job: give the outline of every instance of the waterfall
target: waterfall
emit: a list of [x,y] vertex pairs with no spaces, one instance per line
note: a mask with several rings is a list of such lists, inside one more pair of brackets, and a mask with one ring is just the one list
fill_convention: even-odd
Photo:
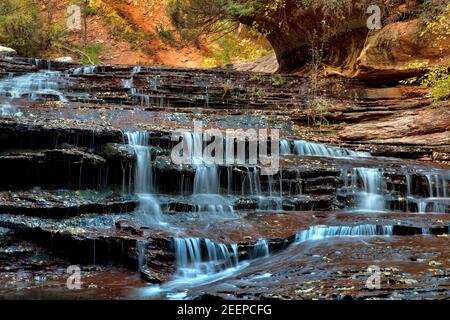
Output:
[[[182,279],[186,281],[194,279],[202,280],[207,279],[225,270],[233,270],[239,263],[237,244],[230,245],[220,244],[208,239],[196,238],[174,238],[175,257],[176,261],[178,282]],[[300,243],[313,240],[319,240],[328,238],[347,237],[393,236],[393,226],[381,226],[370,224],[350,226],[313,226],[306,230],[297,233],[295,242]],[[270,256],[268,241],[264,239],[259,239],[255,244],[249,255],[249,259],[253,259]]]
[[154,77],[151,81],[152,90],[156,92],[157,90],[158,92],[159,80],[159,75],[158,75]]
[[[399,210],[409,212],[427,213],[425,212],[448,213],[450,209],[449,188],[449,183],[450,177],[446,174],[442,172],[438,173],[421,173],[426,181],[426,196],[414,194],[414,190],[422,190],[423,186],[421,185],[414,188],[411,174],[407,172],[403,174],[405,179],[406,191],[404,195],[405,205],[401,204],[402,198],[401,191],[388,189],[387,179],[384,176],[384,170],[379,168],[370,168],[358,167],[360,168],[344,169],[341,170],[341,177],[344,182],[344,188],[350,189],[347,194],[353,196],[356,201],[355,205],[356,209],[364,211],[372,211],[377,212],[387,210]],[[302,140],[294,141],[293,153],[299,155],[340,158],[345,157],[361,157],[370,156],[370,154],[365,152],[357,152],[350,149],[343,148],[312,142]],[[291,154],[289,140],[280,140],[280,146],[281,154]],[[271,206],[270,202],[266,199],[260,200],[261,208],[266,208]],[[244,181],[248,186],[248,180]]]
[[375,168],[354,168],[350,170],[346,169],[341,170],[341,177],[344,182],[344,188],[350,189],[349,192],[355,197],[357,201],[356,205],[357,209],[367,211],[383,211],[386,207],[386,198],[384,194],[386,192],[386,184],[382,170]]
[[141,66],[134,66],[131,72],[130,78],[122,80],[122,84],[125,89],[129,89],[130,90],[130,94],[132,98],[132,103],[135,104],[137,99],[141,105],[145,105],[146,106],[150,105],[150,96],[146,94],[141,93],[138,88],[134,85],[134,79],[135,75],[141,72]]
[[427,180],[428,188],[428,196],[431,198],[447,198],[449,195],[449,188],[447,180],[444,176],[437,174],[426,174],[425,176]]
[[388,210],[408,212],[427,213],[448,213],[450,208],[449,187],[450,175],[443,171],[437,173],[421,172],[415,172],[415,178],[408,172],[393,173],[399,180],[403,177],[405,187],[402,188],[398,181],[395,186],[393,181],[389,178],[389,174],[382,169],[376,168],[355,168],[351,169],[342,169],[341,176],[344,182],[344,195],[353,197],[356,201],[355,205],[356,209],[364,211],[384,211]]
[[151,159],[151,148],[149,145],[149,132],[126,132],[125,135],[127,137],[129,145],[132,146],[135,152],[136,158],[135,181],[134,181],[136,193],[151,193],[153,186],[153,179]]
[[408,203],[416,203],[418,213],[425,213],[429,212],[442,213],[450,213],[449,185],[450,175],[443,173],[425,173],[424,176],[426,184],[425,189],[427,197],[423,198],[413,194],[413,188],[411,184],[411,178],[409,178],[406,198],[407,198]]
[[368,156],[371,154],[364,152],[357,152],[350,149],[337,147],[333,146],[329,146],[324,144],[312,142],[301,140],[295,140],[294,143],[294,153],[298,155],[309,156],[334,157],[361,157]]
[[146,243],[143,241],[136,241],[136,254],[138,259],[138,266],[137,264],[138,271],[142,271],[141,270],[145,263],[145,249]]
[[[51,70],[52,68],[52,61],[49,59],[30,58],[24,58],[24,62],[25,60],[27,63],[35,65],[39,70]],[[19,59],[21,59],[20,57]]]
[[45,100],[53,100],[66,101],[64,94],[60,91],[62,79],[61,80],[62,73],[55,71],[40,70],[39,72],[29,73],[20,76],[12,77],[8,77],[4,79],[0,79],[0,96],[12,99],[27,98],[32,101]]
[[259,177],[259,172],[257,166],[252,166],[254,167],[246,167],[246,171],[242,173],[242,179],[241,194],[244,195],[249,195],[260,196],[261,194],[261,185]]
[[79,75],[92,74],[96,72],[97,68],[95,65],[92,65],[88,66],[78,67],[73,70],[73,74],[75,75]]
[[291,154],[291,150],[290,143],[288,140],[280,140],[280,155],[289,155]]
[[175,255],[177,266],[177,276],[184,278],[194,278],[211,275],[226,269],[237,266],[238,262],[238,258],[237,245],[228,245],[216,243],[208,239],[194,238],[174,238]]
[[177,270],[173,279],[159,286],[155,286],[145,289],[145,295],[151,296],[166,292],[166,298],[179,299],[186,297],[186,289],[200,285],[204,285],[230,276],[249,265],[249,263],[244,261],[240,263],[238,253],[238,246],[235,244],[228,245],[215,243],[213,240],[198,238],[173,238],[175,253],[175,258]]
[[[260,210],[271,211],[275,210],[280,211],[282,210],[283,196],[282,173],[280,172],[278,180],[274,180],[273,176],[267,176],[267,188],[263,192],[261,184],[259,169],[255,166],[251,167],[246,167],[245,170],[241,172],[241,195],[245,196],[249,195],[255,197],[258,201],[258,209]],[[279,191],[280,192],[276,193],[274,187],[277,183],[279,186]]]
[[313,226],[306,230],[297,233],[296,238],[296,243],[301,243],[306,241],[315,240],[319,240],[328,238],[339,237],[357,237],[380,236],[391,236],[393,233],[393,226],[380,226],[369,224],[364,225],[350,226]]
[[21,116],[24,114],[21,112],[17,111],[15,107],[14,107],[8,102],[6,102],[2,104],[0,102],[0,116]]
[[139,199],[138,211],[143,212],[144,214],[144,218],[147,223],[161,223],[162,216],[160,204],[157,199],[154,198],[152,194],[153,188],[153,176],[151,152],[151,148],[149,145],[149,132],[141,132],[126,132],[125,135],[130,146],[133,147],[136,157],[136,162],[134,172],[134,191],[137,195]]
[[363,210],[376,211],[381,211],[385,209],[385,197],[382,193],[383,190],[385,190],[385,182],[382,170],[371,168],[356,168],[356,176],[362,180],[363,186],[362,192],[358,195],[359,201],[358,207]]
[[253,260],[254,259],[261,257],[266,257],[270,255],[269,244],[267,240],[265,239],[258,239],[253,248],[252,253],[251,251],[250,256]]
[[195,173],[193,185],[193,192],[191,198],[194,202],[198,212],[205,212],[219,215],[220,216],[229,215],[233,216],[234,212],[233,207],[228,199],[220,195],[220,186],[218,169],[216,164],[206,164],[202,156],[203,148],[203,138],[201,133],[195,132],[184,132],[182,137],[183,139],[183,144],[187,149],[183,148],[183,153],[187,152],[195,169]]
[[197,165],[194,181],[193,194],[219,194],[219,178],[218,174],[217,167],[212,165]]

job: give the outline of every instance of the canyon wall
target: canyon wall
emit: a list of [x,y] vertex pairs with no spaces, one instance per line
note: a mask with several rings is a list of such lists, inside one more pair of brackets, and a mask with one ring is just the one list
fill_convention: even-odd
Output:
[[[448,64],[450,60],[450,38],[440,34],[424,33],[424,17],[427,13],[422,1],[357,1],[351,0],[338,3],[315,1],[310,4],[293,0],[287,0],[261,13],[241,17],[241,23],[255,26],[266,35],[276,54],[279,65],[279,72],[291,72],[308,73],[311,69],[311,57],[313,52],[316,60],[323,60],[326,64],[325,75],[335,74],[364,79],[379,77],[388,78],[396,78],[409,76],[422,72],[414,65],[425,64],[429,66]],[[369,29],[368,24],[376,22],[375,12],[367,9],[374,3],[380,8],[380,29]]]

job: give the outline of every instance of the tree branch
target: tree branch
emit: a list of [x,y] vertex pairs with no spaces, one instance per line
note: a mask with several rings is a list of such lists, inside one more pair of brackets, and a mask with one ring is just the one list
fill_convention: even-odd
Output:
[[92,61],[91,57],[84,52],[80,50],[76,49],[74,49],[67,47],[63,45],[61,45],[61,48],[67,51],[81,55],[87,58],[92,66],[96,64]]

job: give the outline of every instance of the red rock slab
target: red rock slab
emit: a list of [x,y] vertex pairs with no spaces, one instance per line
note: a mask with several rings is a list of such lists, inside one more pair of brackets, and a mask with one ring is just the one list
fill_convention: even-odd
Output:
[[[448,250],[449,240],[447,235],[438,237],[434,236],[351,238],[329,239],[308,242],[293,246],[275,255],[255,261],[240,273],[229,279],[198,287],[187,293],[189,297],[199,297],[206,294],[228,299],[240,298],[245,299],[393,299],[448,299],[450,295],[450,254]],[[366,270],[372,265],[380,267],[380,289],[372,290],[366,287],[368,277],[372,274]]]

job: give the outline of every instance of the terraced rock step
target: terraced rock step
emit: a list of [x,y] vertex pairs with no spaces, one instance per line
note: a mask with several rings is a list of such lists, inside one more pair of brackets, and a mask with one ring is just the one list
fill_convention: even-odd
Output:
[[[14,58],[0,61],[0,67],[10,74],[21,74],[25,71],[47,70],[49,66],[61,73],[62,78],[69,78],[69,86],[60,88],[69,104],[84,103],[103,104],[116,109],[122,110],[124,105],[143,110],[191,113],[197,109],[205,109],[207,114],[214,118],[213,109],[223,111],[218,113],[221,118],[230,112],[246,116],[249,110],[262,111],[268,116],[276,115],[302,123],[310,123],[311,111],[308,107],[311,100],[311,85],[308,79],[296,76],[282,75],[252,74],[227,70],[203,70],[134,66],[117,66],[107,65],[78,68],[72,64],[57,63],[40,60]],[[338,137],[337,142],[352,142],[356,144],[364,144],[367,150],[377,143],[376,152],[380,155],[399,155],[406,158],[434,159],[444,161],[449,152],[448,129],[448,112],[437,112],[427,109],[430,103],[426,88],[401,86],[388,83],[388,87],[380,87],[379,83],[370,84],[356,80],[346,81],[336,79],[322,79],[314,90],[326,101],[324,116],[327,122],[339,124],[357,123],[355,125],[331,127],[331,136],[324,137],[322,133],[312,134],[312,138],[323,142],[327,139],[335,140],[336,133],[343,132]],[[409,152],[395,152],[396,146],[401,146]],[[434,123],[431,127],[425,123]],[[413,147],[419,148],[417,153]],[[395,123],[402,124],[395,127]],[[398,139],[404,134],[404,138]]]
[[[0,262],[0,296],[21,297],[12,270],[24,281],[28,292],[52,297],[51,285],[64,287],[64,267],[78,263],[93,280],[92,287],[103,282],[106,289],[82,290],[88,297],[201,298],[208,294],[220,298],[395,298],[396,289],[411,298],[415,293],[424,298],[436,295],[443,298],[449,296],[445,277],[449,262],[444,242],[448,242],[450,202],[450,171],[445,162],[449,144],[447,113],[438,115],[428,107],[430,100],[425,89],[403,87],[381,88],[378,83],[344,82],[339,79],[321,80],[315,91],[324,109],[320,127],[305,125],[318,120],[311,110],[311,80],[295,76],[250,74],[224,70],[205,70],[128,66],[79,66],[42,60],[0,58],[0,256],[8,260]],[[204,129],[228,129],[271,128],[281,130],[279,170],[275,175],[264,175],[259,164],[210,164],[190,151],[206,147],[205,139],[192,125],[201,119]],[[387,280],[378,295],[364,289],[363,273],[368,263],[379,265]],[[175,128],[186,143],[192,164],[174,164],[171,154],[179,139],[171,139]],[[27,271],[40,279],[41,289],[31,288]],[[235,140],[223,139],[223,148],[238,147]],[[115,282],[121,289],[108,290]],[[378,156],[397,156],[405,159],[384,158]],[[422,123],[427,118],[432,125]]]
[[7,189],[27,188],[36,186],[55,187],[96,188],[105,182],[105,166],[106,160],[97,155],[73,148],[74,149],[57,149],[51,150],[14,152],[0,155],[0,170],[2,177],[0,188]]
[[[191,288],[185,296],[186,299],[274,299],[288,300],[292,299],[303,300],[321,299],[346,300],[415,299],[447,299],[450,295],[450,284],[448,280],[448,243],[448,237],[435,237],[418,235],[409,237],[380,237],[366,238],[356,241],[352,238],[337,238],[330,241],[315,242],[312,246],[307,243],[291,247],[267,259],[256,261],[239,273],[224,280]],[[380,271],[380,288],[371,290],[367,289],[367,279],[375,271]],[[147,295],[148,298],[165,298],[161,295]],[[368,271],[368,265],[378,269],[372,272]]]
[[102,146],[109,142],[121,143],[123,139],[122,134],[119,130],[113,128],[109,129],[101,128],[91,123],[81,123],[77,121],[67,121],[55,120],[51,121],[43,119],[34,120],[22,119],[1,119],[0,134],[0,144],[2,150],[33,149],[51,149],[60,146],[66,145],[97,150],[101,150]]
[[134,212],[138,200],[133,197],[121,195],[109,192],[100,192],[86,190],[82,191],[57,190],[53,191],[35,190],[16,192],[0,192],[0,214],[7,214],[31,216],[44,218],[63,219],[84,214],[94,213],[99,214],[104,214]]
[[[144,278],[152,282],[161,282],[169,279],[170,275],[174,273],[174,258],[173,235],[143,226],[139,221],[133,222],[134,218],[124,215],[101,216],[91,215],[59,221],[19,216],[4,215],[0,217],[0,226],[13,230],[17,234],[36,241],[61,257],[67,257],[79,263],[102,263],[110,261],[120,262],[133,267],[142,267]],[[227,243],[237,243],[238,261],[253,259],[261,244],[256,239],[266,239],[267,250],[272,254],[286,248],[292,243],[338,237],[358,237],[382,235],[403,236],[424,235],[446,235],[449,231],[448,217],[441,216],[447,224],[436,225],[435,218],[422,219],[420,228],[414,224],[414,218],[398,215],[395,221],[391,216],[374,216],[369,220],[363,215],[345,215],[325,214],[321,216],[299,212],[287,214],[267,214],[256,216],[252,214],[245,218],[246,223],[242,224],[238,220],[222,224],[220,238],[211,240],[221,244],[228,237]],[[212,229],[218,227],[212,224],[203,229],[204,234],[198,233],[199,229],[190,231],[192,237],[201,238],[214,233]]]
[[[98,137],[90,141],[91,148],[77,147],[69,144],[75,141],[79,134],[86,139],[89,131],[82,129],[78,132],[71,127],[62,126],[62,135],[56,139],[59,149],[43,150],[4,151],[0,158],[2,176],[1,188],[16,189],[30,188],[38,184],[47,188],[63,188],[67,187],[76,189],[93,188],[98,190],[106,187],[124,191],[132,192],[136,156],[132,147],[125,144],[126,138],[116,129],[98,131]],[[284,205],[280,199],[267,208],[283,207],[288,210],[316,209],[325,210],[347,206],[355,206],[359,200],[354,188],[364,188],[362,177],[355,176],[357,180],[349,186],[342,186],[352,173],[342,174],[342,168],[378,166],[377,158],[347,155],[343,157],[334,158],[329,155],[325,158],[288,154],[282,156],[280,172],[272,177],[262,176],[255,178],[256,166],[216,166],[221,192],[228,194],[256,196],[262,195],[274,199],[281,196],[288,198]],[[433,186],[434,182],[428,179],[436,174],[423,166],[418,166],[416,171],[402,169],[400,161],[385,159],[384,169],[381,177],[386,185],[377,186],[386,195],[390,194],[392,199],[386,198],[386,209],[419,212],[433,210],[448,212],[449,204],[445,191],[449,189],[450,180],[443,175],[439,183],[443,186]],[[197,168],[187,165],[182,166],[174,165],[168,155],[175,142],[170,141],[168,131],[152,131],[148,134],[149,143],[154,144],[150,149],[154,192],[165,194],[189,194],[193,191]],[[4,141],[12,141],[19,138],[26,129],[35,130],[44,135],[39,144],[54,144],[56,128],[42,124],[22,126],[10,122],[2,136]],[[313,206],[294,199],[297,195],[329,199],[325,202],[317,202]],[[430,188],[443,188],[444,193],[432,194],[426,190]],[[330,146],[328,150],[339,150]],[[436,197],[433,201],[424,199]],[[17,133],[14,127],[21,128]],[[248,208],[252,206],[247,200]],[[246,207],[239,205],[237,209]]]

